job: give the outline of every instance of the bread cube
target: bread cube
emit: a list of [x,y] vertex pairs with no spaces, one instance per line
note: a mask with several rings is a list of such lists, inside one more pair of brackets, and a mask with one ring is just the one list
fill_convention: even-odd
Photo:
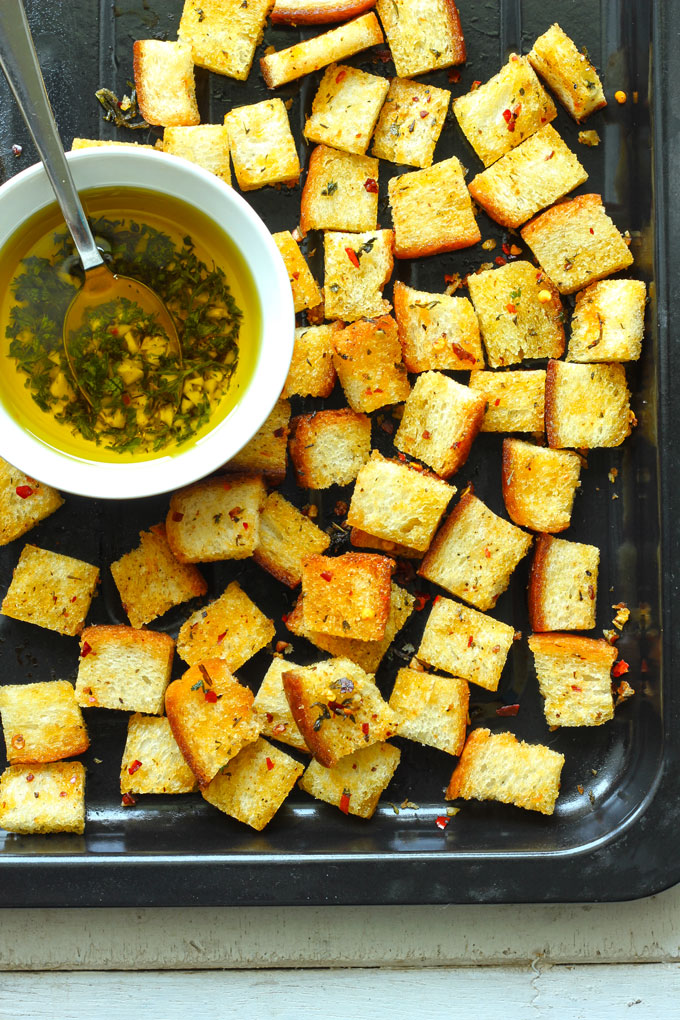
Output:
[[333,362],[349,404],[355,411],[369,413],[383,406],[398,403],[407,399],[411,391],[406,370],[402,363],[402,354],[396,322],[390,315],[369,320],[358,320],[332,336],[331,341],[334,351]]
[[348,322],[363,318],[377,317],[388,313],[392,307],[382,296],[382,290],[392,275],[394,234],[392,230],[377,230],[360,233],[328,232],[324,234],[325,281],[325,314],[328,319],[338,319]]
[[121,625],[100,625],[87,628],[81,638],[80,654],[75,692],[76,701],[83,707],[98,707],[159,715],[163,713],[164,695],[170,679],[174,652],[174,641],[169,634],[137,629]]
[[557,113],[554,103],[542,87],[527,58],[513,53],[500,71],[484,84],[454,100],[453,111],[466,138],[486,167],[490,165],[554,119]]
[[72,143],[70,151],[77,151],[81,149],[90,148],[109,147],[113,146],[117,147],[121,146],[128,147],[145,148],[154,151],[158,151],[155,146],[136,142],[124,142],[112,140],[102,140],[78,137],[74,137]]
[[514,638],[514,628],[450,599],[437,597],[432,606],[416,657],[426,664],[460,678],[468,680],[490,691],[496,691],[506,659]]
[[466,49],[457,8],[453,0],[377,0],[377,8],[387,39],[398,77],[407,78],[440,68],[465,63]]
[[567,451],[549,449],[508,437],[503,442],[502,467],[502,482],[504,502],[510,518],[517,524],[535,531],[553,533],[562,531],[569,527],[575,493],[580,484],[579,480],[581,461],[577,454]]
[[387,184],[395,234],[394,252],[397,258],[415,258],[460,249],[476,244],[481,238],[461,164],[455,156],[421,170],[413,171],[391,179]]
[[238,582],[232,581],[218,599],[192,614],[180,629],[177,641],[177,652],[182,659],[192,666],[208,659],[222,659],[233,673],[273,639],[275,632],[274,626],[242,589]]
[[331,5],[326,4],[325,0],[276,0],[270,16],[272,24],[283,23],[295,25],[339,22],[363,13],[375,6],[375,0],[332,0]]
[[0,546],[5,545],[26,533],[62,506],[64,501],[59,493],[49,486],[42,484],[0,458]]
[[279,809],[304,770],[304,766],[284,752],[261,738],[245,747],[221,769],[202,793],[203,798],[219,810],[258,831],[263,830]]
[[346,485],[355,479],[361,467],[369,459],[371,443],[371,423],[368,416],[346,409],[319,411],[293,419],[290,452],[300,488],[323,489],[335,484]]
[[383,78],[347,65],[332,64],[325,71],[313,101],[311,114],[306,120],[303,133],[308,140],[359,155],[365,154],[390,84]]
[[469,386],[472,391],[482,396],[487,403],[480,430],[482,432],[544,432],[545,370],[497,372],[473,371],[470,378]]
[[401,751],[389,743],[379,742],[344,757],[333,767],[327,768],[313,760],[307,768],[299,783],[299,787],[316,799],[337,806],[343,813],[369,819],[375,812],[381,795],[393,777],[401,757]]
[[635,361],[639,359],[644,330],[644,317],[646,298],[646,287],[644,281],[621,279],[598,281],[577,294],[574,313],[572,318],[567,360],[586,363]]
[[199,482],[173,494],[170,501],[170,507],[166,520],[167,539],[175,557],[182,563],[210,562],[228,559],[241,559],[251,556],[258,541],[260,514],[264,506],[266,491],[261,477],[230,475]]
[[314,307],[321,303],[322,296],[307,263],[290,231],[283,231],[271,235],[283,259],[290,281],[293,297],[295,313]]
[[200,117],[196,102],[193,59],[191,47],[184,42],[152,40],[136,40],[133,45],[133,60],[134,78],[139,110],[142,116],[150,125],[165,126],[178,126],[199,125]]
[[[527,261],[517,261],[495,269],[468,276],[468,287],[477,314],[490,368],[496,368],[518,363],[527,358],[559,358],[565,347],[564,316],[559,294],[542,272]],[[548,296],[548,300],[539,300],[539,295]]]
[[90,745],[83,717],[76,700],[72,684],[67,681],[58,680],[49,682],[10,685],[0,687],[0,711],[7,758],[9,764],[39,763],[52,762],[84,753]]
[[600,550],[595,546],[558,539],[543,533],[537,539],[529,582],[529,608],[530,624],[533,630],[541,632],[568,630],[592,630],[596,624],[596,598]]
[[295,663],[282,657],[274,657],[263,679],[253,704],[253,710],[259,719],[262,734],[308,753],[308,748],[293,718],[283,687],[282,674],[288,670],[301,668]]
[[617,657],[617,650],[604,640],[597,640],[569,634],[550,633],[530,635],[528,643],[533,655],[541,694],[545,700],[544,713],[549,726],[596,726],[611,720],[614,715],[611,669]]
[[495,514],[468,489],[462,496],[435,537],[418,571],[419,575],[436,584],[483,611],[493,608],[499,596],[507,589],[511,575],[518,563],[528,553],[533,537]]
[[129,718],[127,737],[121,765],[120,778],[120,793],[125,794],[178,794],[194,792],[197,788],[196,778],[186,762],[173,736],[169,721],[166,717],[149,716],[136,713]]
[[530,744],[519,740],[510,732],[492,734],[489,729],[479,728],[470,733],[459,762],[453,772],[446,794],[446,799],[493,800],[549,815],[553,813],[560,787],[560,775],[565,760],[563,755],[539,744]]
[[521,230],[521,236],[529,246],[544,270],[562,294],[573,293],[600,279],[630,266],[634,261],[624,238],[606,213],[599,194],[582,195],[553,207],[540,214]]
[[420,459],[442,477],[447,478],[456,472],[466,461],[473,442],[479,431],[484,413],[485,401],[467,387],[440,373],[426,372],[419,375],[405,405],[402,420],[393,441],[397,449]]
[[394,557],[412,559],[420,559],[422,556],[422,552],[396,542],[388,541],[369,534],[357,528],[352,528],[350,532],[350,541],[351,545],[357,548],[378,550]]
[[264,474],[271,485],[278,485],[284,480],[287,466],[287,448],[291,410],[289,401],[281,399],[275,405],[270,415],[255,435],[224,467],[225,471],[249,474]]
[[435,148],[443,127],[451,96],[450,91],[427,84],[406,79],[395,78],[391,81],[375,132],[372,150],[373,155],[392,162],[423,168],[431,166]]
[[278,580],[292,588],[300,584],[302,577],[302,562],[305,556],[323,553],[330,544],[330,537],[276,491],[267,497],[260,521],[258,545],[253,555],[256,562]]
[[209,70],[243,81],[248,78],[257,44],[261,39],[267,15],[273,4],[273,0],[250,0],[244,5],[243,0],[185,0],[178,30],[178,38],[190,45],[194,63]]
[[293,355],[282,395],[287,398],[295,395],[300,396],[329,397],[334,387],[337,377],[333,361],[333,350],[331,339],[334,333],[342,328],[342,323],[337,322],[330,324],[296,328]]
[[231,186],[231,175],[228,132],[225,126],[217,124],[171,127],[164,128],[162,151],[188,160],[216,175],[227,184]]
[[548,442],[552,448],[570,447],[582,449],[619,446],[630,433],[636,419],[630,408],[630,394],[627,387],[625,369],[622,364],[585,364],[550,361],[547,367],[545,397],[545,419]]
[[358,232],[376,230],[377,224],[379,163],[377,159],[333,149],[325,145],[317,145],[311,153],[306,180],[303,188],[301,202],[300,230],[304,234],[313,229]]
[[466,298],[416,290],[396,280],[393,293],[394,309],[404,362],[409,372],[419,373],[429,370],[472,370],[484,368],[484,362],[477,316],[470,301]]
[[536,40],[528,56],[529,61],[554,92],[563,105],[577,122],[581,123],[594,112],[607,105],[599,77],[587,54],[579,49],[555,22],[549,29]]
[[348,553],[335,557],[316,555],[308,556],[302,562],[303,623],[306,629],[340,637],[352,638],[364,641],[380,641],[384,636],[390,608],[391,592],[391,577],[396,564],[390,558],[368,553]]
[[304,40],[286,49],[268,54],[260,59],[260,67],[265,82],[269,88],[274,88],[351,56],[374,45],[379,45],[385,41],[377,18],[370,12],[318,36]]
[[29,835],[62,832],[83,833],[85,822],[85,804],[84,797],[85,767],[79,762],[57,762],[37,765],[11,765],[0,777],[0,828],[10,832]]
[[399,735],[427,746],[435,747],[453,755],[459,755],[465,742],[469,697],[469,687],[467,681],[453,677],[440,677],[409,668],[403,668],[398,671],[389,704],[397,715],[399,722]]
[[235,108],[225,115],[224,122],[228,129],[231,156],[237,181],[241,190],[248,191],[279,183],[297,184],[300,174],[300,164],[285,105],[281,99],[269,99],[259,103]]
[[34,624],[64,635],[80,635],[99,580],[99,569],[86,562],[27,544],[22,551],[0,609],[2,614],[16,620]]

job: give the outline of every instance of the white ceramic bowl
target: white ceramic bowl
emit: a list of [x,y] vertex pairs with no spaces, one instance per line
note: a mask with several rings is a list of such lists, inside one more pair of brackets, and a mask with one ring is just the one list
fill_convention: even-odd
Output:
[[[192,482],[219,468],[242,448],[264,423],[281,393],[292,357],[295,318],[290,284],[282,258],[262,220],[238,194],[212,174],[183,159],[149,151],[111,147],[69,152],[68,161],[78,190],[111,186],[141,188],[174,197],[210,216],[238,248],[251,273],[260,306],[261,333],[257,360],[250,380],[232,411],[206,435],[182,452],[138,463],[108,463],[78,459],[58,452],[24,430],[0,403],[0,455],[33,477],[67,492],[98,498],[135,498],[166,492]],[[41,163],[25,170],[0,187],[0,248],[37,212],[56,201]]]

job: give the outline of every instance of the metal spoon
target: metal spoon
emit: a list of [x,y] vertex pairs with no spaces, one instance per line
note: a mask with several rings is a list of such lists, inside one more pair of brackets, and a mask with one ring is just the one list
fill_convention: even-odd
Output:
[[76,383],[88,402],[92,402],[75,374],[69,350],[69,337],[81,324],[88,309],[113,300],[125,298],[138,304],[146,314],[153,314],[168,336],[169,346],[181,363],[181,346],[172,315],[156,293],[146,285],[129,277],[114,275],[104,261],[88,223],[67,162],[46,90],[23,5],[22,0],[0,0],[0,63],[33,138],[85,271],[84,282],[67,309],[63,329],[64,348]]

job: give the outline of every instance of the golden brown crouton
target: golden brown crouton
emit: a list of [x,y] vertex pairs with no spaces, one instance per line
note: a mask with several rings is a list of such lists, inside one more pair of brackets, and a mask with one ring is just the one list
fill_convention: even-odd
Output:
[[271,235],[284,261],[289,278],[293,296],[295,313],[317,306],[322,301],[322,295],[296,241],[290,231],[283,231]]
[[282,393],[282,397],[301,396],[329,397],[334,387],[337,378],[333,362],[333,350],[331,339],[334,333],[342,328],[342,323],[337,322],[329,324],[296,328],[293,354],[285,385]]
[[205,800],[229,816],[260,831],[270,822],[304,770],[304,766],[284,752],[261,738],[245,747],[221,769],[202,793]]
[[417,373],[429,370],[472,370],[484,368],[484,362],[477,316],[470,301],[466,298],[415,290],[396,280],[393,295],[395,317],[397,321],[404,363],[409,371]]
[[136,629],[122,625],[99,625],[86,628],[81,638],[80,656],[75,693],[78,704],[84,707],[99,707],[160,715],[163,709],[165,691],[170,680],[175,643],[169,634]]
[[406,370],[402,363],[402,354],[396,322],[391,316],[382,316],[375,319],[357,321],[331,336],[334,351],[333,362],[349,404],[354,411],[370,413],[380,407],[404,401],[409,396],[410,388]]
[[110,140],[103,140],[78,137],[74,137],[71,147],[71,151],[76,151],[81,149],[116,146],[143,148],[149,149],[151,151],[159,151],[154,146],[135,142],[125,142]]
[[197,125],[201,122],[196,102],[193,63],[191,47],[182,41],[137,40],[133,46],[133,63],[136,92],[141,115],[150,125],[171,126]]
[[388,93],[376,128],[372,150],[373,155],[392,162],[424,168],[431,166],[435,147],[443,127],[451,96],[450,91],[427,84],[406,79],[395,78],[391,81]]
[[463,63],[466,58],[466,49],[457,8],[453,0],[377,0],[377,9],[384,28],[397,73],[401,78],[407,78],[433,70]]
[[2,614],[17,620],[38,625],[65,635],[78,635],[82,630],[99,578],[99,570],[89,563],[27,544],[22,551],[0,610]]
[[0,458],[0,546],[5,545],[24,534],[62,506],[64,501],[58,492],[49,486],[42,484]]
[[600,550],[595,546],[559,539],[547,534],[538,535],[531,571],[528,594],[530,623],[532,630],[542,632],[569,630],[590,630],[596,626],[596,601]]
[[84,795],[85,767],[79,762],[58,762],[49,764],[29,765],[11,765],[0,777],[0,828],[10,832],[25,834],[39,834],[61,832],[83,833],[85,822],[85,806]]
[[388,91],[389,84],[385,79],[347,65],[332,64],[325,71],[312,104],[312,112],[306,121],[303,133],[308,140],[359,155],[365,154],[376,124],[380,110]]
[[368,460],[371,444],[371,423],[368,416],[346,409],[320,411],[298,417],[292,420],[292,437],[290,441],[290,453],[296,472],[298,484],[301,488],[322,489],[334,484],[345,485],[354,480],[362,465]]
[[436,747],[452,755],[460,755],[465,741],[469,696],[469,684],[461,678],[436,676],[409,668],[403,668],[398,671],[389,704],[398,716],[400,736],[428,746]]
[[186,762],[174,738],[168,718],[137,714],[130,716],[126,742],[121,765],[120,780],[120,793],[125,794],[178,794],[194,792],[198,786],[196,778]]
[[279,485],[285,477],[287,464],[287,448],[291,410],[289,400],[280,399],[275,405],[270,415],[252,439],[224,466],[224,470],[253,474],[264,474],[271,485]]
[[535,41],[528,58],[534,68],[547,83],[574,119],[580,123],[597,110],[607,105],[599,77],[587,54],[579,50],[575,44],[556,23]]
[[377,18],[371,11],[341,26],[277,52],[270,53],[260,59],[260,66],[264,80],[269,88],[274,88],[310,73],[337,61],[345,59],[371,46],[383,43],[384,37]]
[[224,122],[228,131],[231,155],[237,180],[241,190],[248,191],[280,183],[296,184],[300,175],[300,164],[285,105],[281,99],[268,99],[259,103],[235,108],[225,115]]
[[299,783],[300,788],[318,800],[337,806],[344,813],[368,819],[372,817],[378,805],[380,796],[390,782],[399,763],[401,751],[389,743],[379,742],[344,757],[333,767],[327,768],[314,761],[310,763]]
[[76,700],[72,684],[67,681],[52,681],[42,683],[16,684],[0,687],[0,710],[8,763],[13,764],[51,762],[85,753],[90,744],[83,717]]
[[455,676],[468,680],[490,691],[496,691],[506,659],[514,638],[514,629],[508,625],[452,600],[437,596],[433,604],[417,654],[418,658],[429,665]]
[[550,361],[547,367],[545,397],[545,419],[548,442],[552,448],[571,447],[581,449],[619,446],[629,434],[636,419],[630,408],[630,394],[627,387],[625,369],[621,364],[584,364]]
[[292,588],[296,587],[302,580],[302,560],[307,555],[324,552],[330,544],[330,537],[278,492],[273,492],[267,497],[260,521],[258,545],[253,555],[256,562],[281,582]]
[[485,398],[486,408],[480,431],[485,432],[544,432],[544,420],[545,370],[499,372],[473,371],[470,378],[469,388]]
[[382,296],[382,290],[392,275],[394,234],[392,230],[377,230],[360,233],[328,232],[324,234],[325,281],[325,313],[327,318],[354,321],[363,317],[369,318],[387,314],[392,307]]
[[377,224],[379,163],[377,159],[363,155],[358,155],[331,148],[325,145],[317,145],[311,153],[306,180],[303,188],[301,202],[300,231],[304,234],[313,229],[358,232],[376,230]]
[[283,687],[282,676],[283,672],[300,668],[296,663],[282,657],[274,657],[263,679],[254,701],[253,709],[259,719],[262,734],[308,753],[308,748],[293,718]]
[[275,0],[274,6],[271,12],[271,23],[306,24],[331,23],[345,20],[361,14],[375,6],[375,0]]
[[394,251],[397,258],[416,258],[472,246],[482,239],[476,222],[472,204],[461,165],[456,157],[451,157],[426,169],[413,171],[391,179],[387,185],[395,233]]
[[351,545],[357,548],[378,550],[391,556],[410,559],[420,559],[422,556],[422,552],[401,544],[379,538],[357,528],[352,528],[350,532],[350,541]]
[[251,67],[256,46],[261,39],[267,15],[273,4],[273,0],[250,0],[245,4],[240,0],[185,0],[177,37],[191,46],[193,63],[210,70],[243,81],[247,79]]
[[165,127],[161,151],[187,159],[217,176],[227,184],[231,186],[231,176],[228,133],[226,127],[216,124],[173,127]]
[[618,653],[608,642],[568,634],[550,633],[530,635],[528,643],[533,654],[541,694],[545,700],[544,709],[547,723],[551,726],[598,726],[614,717],[614,707],[610,672]]
[[617,279],[598,281],[577,294],[574,313],[572,318],[567,360],[584,363],[633,361],[639,359],[644,329],[644,315],[646,299],[646,288],[644,282],[636,280]]
[[178,634],[177,645],[178,655],[191,666],[208,659],[222,659],[233,673],[266,645],[276,635],[272,621],[265,616],[241,588],[237,581],[230,583],[220,597],[203,608],[196,611],[182,626]]
[[520,440],[508,438],[503,441],[502,472],[503,497],[508,514],[516,524],[537,531],[553,533],[562,531],[569,527],[575,493],[580,484],[579,480],[581,461],[577,454],[567,451],[546,449]]
[[391,577],[396,565],[391,558],[368,553],[348,553],[335,557],[314,555],[304,558],[302,567],[303,624],[306,629],[340,637],[369,641],[380,641],[384,636],[390,608],[391,590]]
[[170,501],[170,507],[166,520],[167,539],[175,557],[182,563],[209,562],[228,559],[241,559],[251,556],[258,540],[259,519],[266,497],[266,490],[261,477],[230,475],[199,482],[173,494]]

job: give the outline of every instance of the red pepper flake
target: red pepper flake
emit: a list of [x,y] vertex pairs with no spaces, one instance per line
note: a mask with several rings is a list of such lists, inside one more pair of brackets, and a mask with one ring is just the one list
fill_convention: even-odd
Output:
[[272,713],[267,712],[266,715],[267,722],[270,724],[273,722],[274,717]]
[[612,669],[612,676],[618,677],[628,672],[629,672],[629,665],[626,661],[622,659],[615,663]]
[[85,657],[93,650],[86,640],[83,644],[80,654],[81,657]]
[[62,797],[62,798],[67,796],[67,791],[60,791],[60,797]]
[[571,688],[573,691],[582,692],[582,688],[578,685],[572,683]]
[[282,734],[286,731],[287,727],[287,723],[278,723],[273,729],[273,733],[278,735]]
[[496,399],[494,402],[494,406],[499,406],[500,402],[500,398],[496,398]]
[[369,723],[366,722],[362,724],[362,733],[366,736],[368,736],[369,732]]
[[128,793],[124,793],[122,797],[122,806],[132,806],[136,804],[136,800],[132,795]]
[[217,643],[221,643],[224,639],[226,635],[226,631],[223,631],[217,638]]
[[442,597],[441,595],[438,595],[434,597],[433,605],[435,605],[440,601]]
[[454,83],[454,84],[459,82],[461,76],[460,72],[457,68],[453,68],[448,71],[447,75],[449,82]]
[[501,717],[512,717],[517,715],[520,707],[519,704],[512,704],[499,707],[496,711],[496,714]]
[[594,235],[594,228],[591,227],[590,230],[590,234],[593,235]]
[[346,69],[341,69],[337,75],[335,81],[336,83],[340,83],[346,77],[347,73]]
[[420,113],[420,117],[423,118],[427,117],[428,113],[428,111],[426,110],[422,110]]
[[509,256],[511,252],[510,249],[510,245],[506,242],[505,241],[502,245],[502,249],[503,253],[507,256]]
[[495,258],[495,263],[498,265],[506,265],[507,263],[507,259],[500,255]]
[[249,529],[249,525],[247,522],[243,522],[242,527],[243,525],[244,530],[248,530]]
[[472,647],[474,642],[474,638],[473,635],[469,635],[467,645],[468,648]]
[[239,517],[239,515],[243,513],[243,507],[237,506],[231,509],[228,513],[229,517],[234,521]]
[[511,314],[516,314],[516,306],[511,302],[506,305],[506,310]]
[[209,703],[216,703],[218,699],[218,696],[214,690],[210,689],[205,691],[205,700]]
[[131,399],[129,395],[130,394],[124,393],[122,395],[122,401],[125,406],[129,406],[131,402]]
[[279,438],[283,437],[285,431],[283,427],[281,427],[276,429],[273,434],[275,438]]
[[142,762],[136,758],[131,764],[128,769],[128,774],[132,775],[142,766]]
[[438,816],[436,819],[436,824],[439,829],[444,830],[448,826],[450,819],[445,816]]
[[70,602],[74,604],[77,600],[78,596],[76,595],[75,595],[71,598]]
[[480,87],[482,83],[481,80],[475,80],[474,82],[473,80],[470,90],[471,92],[475,91]]
[[332,581],[332,575],[331,573],[327,571],[323,571],[320,576],[324,580],[328,582]]
[[340,810],[344,813],[348,815],[351,793],[352,792],[345,788],[340,799],[339,806]]
[[34,774],[30,773],[26,776],[26,780],[27,782],[31,782],[35,779]]
[[297,281],[299,279],[300,273],[299,271],[295,271],[292,275],[293,280]]
[[376,179],[369,178],[365,181],[364,186],[365,190],[369,193],[378,193],[378,185]]
[[398,455],[398,459],[402,462],[406,462],[406,455],[400,452]]
[[178,523],[182,521],[184,516],[184,514],[180,512],[175,511],[172,515],[172,521]]
[[268,770],[271,771],[274,767],[274,763],[271,759],[271,758],[267,756],[266,759],[266,765]]
[[287,623],[289,618],[289,614],[285,613],[286,614],[283,614],[281,618],[283,623],[285,624]]
[[484,550],[484,554],[486,558],[490,558],[491,557],[491,553],[488,547],[485,547]]
[[357,253],[352,248],[346,247],[345,251],[350,261],[356,268],[360,267],[359,259]]
[[423,593],[417,593],[415,597],[416,599],[414,609],[419,612],[423,610],[425,606],[429,601],[431,597],[429,594]]
[[422,438],[427,440],[431,438],[431,434],[428,430],[424,430],[422,434]]
[[33,494],[34,490],[30,486],[26,485],[21,485],[16,487],[16,493],[20,498],[25,499],[29,497]]

